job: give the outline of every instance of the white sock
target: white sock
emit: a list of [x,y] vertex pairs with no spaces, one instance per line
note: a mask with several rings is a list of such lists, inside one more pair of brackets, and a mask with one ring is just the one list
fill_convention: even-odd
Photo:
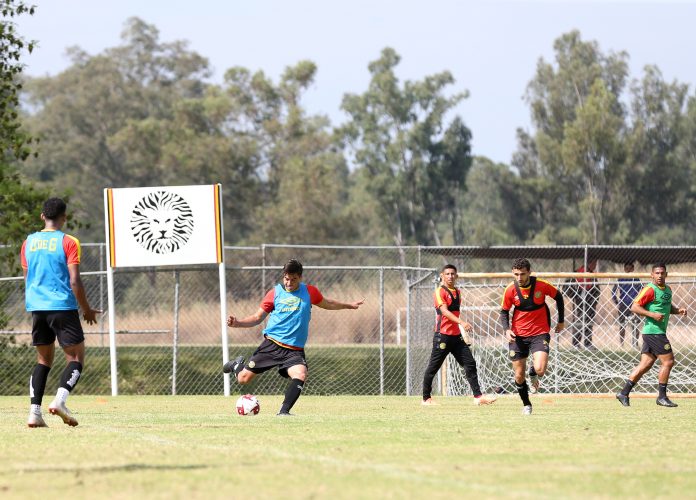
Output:
[[61,387],[62,388],[59,388],[56,394],[56,398],[55,399],[60,402],[65,403],[70,392],[66,389]]
[[41,405],[35,404],[31,404],[30,413],[37,415],[41,415],[42,413],[41,409]]

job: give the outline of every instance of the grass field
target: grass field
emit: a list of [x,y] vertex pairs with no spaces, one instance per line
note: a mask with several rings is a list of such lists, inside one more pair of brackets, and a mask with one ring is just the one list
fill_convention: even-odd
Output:
[[135,396],[103,397],[74,395],[68,403],[81,424],[75,428],[66,427],[57,417],[46,415],[48,429],[27,429],[28,397],[0,397],[0,497],[5,498],[393,498],[582,498],[623,497],[627,498],[696,497],[696,399],[676,398],[679,409],[657,408],[653,398],[634,398],[631,408],[623,408],[613,399],[539,395],[534,400],[534,415],[523,417],[518,397],[506,396],[490,407],[473,407],[470,398],[440,398],[440,407],[421,407],[419,397],[333,397],[305,396],[300,399],[291,418],[275,417],[282,396],[260,396],[262,410],[257,417],[238,417],[234,410],[235,398],[204,396],[155,397]]

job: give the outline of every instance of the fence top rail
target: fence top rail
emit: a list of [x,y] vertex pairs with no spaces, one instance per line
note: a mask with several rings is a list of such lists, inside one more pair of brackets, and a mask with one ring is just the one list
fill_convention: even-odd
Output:
[[[531,272],[532,276],[543,278],[573,278],[590,279],[595,278],[599,279],[604,278],[651,278],[651,273],[631,273],[609,272],[589,273],[567,272]],[[488,278],[495,279],[503,279],[505,278],[512,279],[511,272],[474,273],[463,273],[459,272],[457,277],[465,279],[484,279]],[[668,274],[668,279],[673,278],[691,278],[696,277],[696,272],[674,272]]]
[[[385,270],[408,271],[433,272],[437,270],[433,268],[411,267],[407,266],[315,266],[303,265],[303,270]],[[227,267],[227,269],[243,270],[247,271],[256,270],[282,270],[284,266],[241,266],[237,267]]]
[[424,248],[421,246],[404,246],[372,245],[374,246],[366,245],[324,245],[302,244],[265,244],[267,243],[261,245],[262,248],[292,248],[315,249],[386,249],[390,250],[409,249],[419,249]]

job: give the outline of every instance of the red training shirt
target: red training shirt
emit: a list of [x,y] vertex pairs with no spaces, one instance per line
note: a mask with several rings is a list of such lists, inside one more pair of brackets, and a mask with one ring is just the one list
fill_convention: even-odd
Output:
[[[549,333],[550,329],[550,325],[548,320],[546,307],[544,307],[531,311],[514,310],[511,329],[516,336],[525,337]],[[533,300],[535,304],[539,305],[544,303],[547,296],[554,300],[558,291],[551,283],[537,278]],[[520,305],[520,300],[517,294],[514,281],[505,289],[502,300],[501,306],[503,310],[508,311],[514,306],[516,307]],[[520,287],[523,296],[526,300],[529,296],[530,286],[526,287]]]
[[[458,323],[453,322],[448,318],[439,313],[436,317],[435,331],[438,331],[438,325],[440,334],[457,336],[461,334],[460,332]],[[442,285],[438,287],[434,293],[434,302],[436,309],[440,310],[440,306],[444,305],[449,308],[453,301],[452,297]],[[449,288],[449,290],[455,298],[459,298],[459,290]],[[460,317],[460,310],[450,311],[452,314],[458,318]]]

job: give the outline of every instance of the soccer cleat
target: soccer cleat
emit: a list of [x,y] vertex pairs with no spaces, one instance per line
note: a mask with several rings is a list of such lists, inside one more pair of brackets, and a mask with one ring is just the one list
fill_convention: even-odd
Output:
[[66,406],[64,402],[54,400],[49,406],[49,411],[52,415],[56,415],[62,418],[63,422],[68,425],[73,427],[78,425],[78,423]]
[[537,394],[540,385],[540,381],[538,375],[530,375],[530,380],[529,393],[533,394]]
[[229,361],[223,365],[223,373],[232,373],[232,372],[236,373],[237,367],[241,364],[243,364],[245,360],[244,356],[238,356],[238,357],[233,360],[234,361]]
[[296,415],[286,411],[279,411],[276,416],[281,417],[292,417]]
[[478,397],[474,397],[473,403],[475,406],[488,405],[493,404],[497,399],[498,398],[494,396],[490,396],[482,395]]
[[35,413],[30,411],[29,416],[27,422],[28,427],[31,428],[48,427],[40,413]]
[[666,397],[658,397],[656,401],[656,404],[660,406],[669,407],[677,407],[678,405],[670,400],[669,398],[665,396]]
[[629,407],[630,403],[629,396],[621,393],[617,393],[616,395],[616,399],[625,407]]
[[424,400],[420,403],[424,406],[436,406],[439,404],[432,399],[434,398],[428,398]]
[[531,415],[532,413],[532,405],[526,405],[523,407],[522,414],[525,415]]

